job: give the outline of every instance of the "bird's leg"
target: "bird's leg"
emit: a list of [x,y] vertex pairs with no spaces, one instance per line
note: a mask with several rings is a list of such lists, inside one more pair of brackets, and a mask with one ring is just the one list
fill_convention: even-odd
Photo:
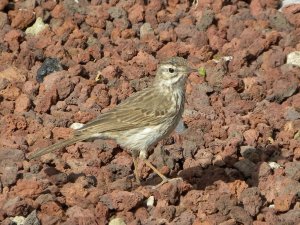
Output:
[[140,182],[141,184],[139,175],[138,170],[138,157],[134,156],[131,158],[133,158],[134,168],[134,173],[136,180],[137,183],[140,184]]
[[195,9],[198,5],[198,0],[193,0],[192,5],[196,6],[195,7]]
[[132,150],[132,155],[134,167],[134,173],[136,180],[136,181],[139,185],[141,183],[140,181],[140,177],[138,171],[138,162],[139,152],[134,150],[133,152]]
[[162,180],[158,185],[154,186],[154,188],[157,188],[164,184],[168,182],[170,182],[178,180],[182,180],[181,176],[180,178],[176,178],[170,179],[168,178],[160,172],[157,168],[153,166],[151,162],[149,162],[149,160],[147,158],[146,153],[145,155],[143,151],[141,151],[140,154],[140,159],[144,161],[146,165],[154,171]]
[[169,179],[155,168],[147,159],[143,159],[143,160],[146,164],[148,166],[161,178],[163,183],[162,184],[166,183],[166,181],[167,183]]

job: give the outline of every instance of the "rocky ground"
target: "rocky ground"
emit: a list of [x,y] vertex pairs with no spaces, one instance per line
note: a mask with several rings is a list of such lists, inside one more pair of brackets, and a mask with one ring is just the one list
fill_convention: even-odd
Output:
[[[63,1],[43,0],[10,1],[2,0],[0,6],[0,216],[1,224],[61,224],[103,224],[154,225],[158,224],[201,225],[267,224],[291,225],[300,223],[300,95],[299,91],[300,69],[295,51],[300,51],[300,5],[290,5],[280,10],[280,2],[276,0],[231,1],[219,0],[209,0],[194,2],[183,0],[162,1],[122,0],[67,0]],[[85,123],[105,111],[113,107],[131,94],[151,84],[159,61],[175,55],[185,57],[193,67],[205,67],[206,76],[202,77],[195,73],[190,76],[187,86],[186,108],[183,119],[187,129],[170,137],[157,145],[149,160],[169,177],[181,176],[183,180],[176,183],[168,183],[156,189],[150,188],[161,181],[142,163],[138,169],[143,180],[142,186],[136,184],[133,174],[133,163],[130,155],[111,141],[96,140],[89,142],[81,142],[33,161],[25,160],[29,153],[68,137],[71,131],[70,125],[75,122]],[[47,59],[48,65],[41,65]]]

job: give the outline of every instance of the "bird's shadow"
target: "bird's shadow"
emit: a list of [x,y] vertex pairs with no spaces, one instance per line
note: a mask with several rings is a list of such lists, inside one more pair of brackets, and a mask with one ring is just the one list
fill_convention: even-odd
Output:
[[[172,178],[180,177],[184,181],[191,185],[192,189],[199,190],[203,190],[207,187],[213,185],[217,181],[222,181],[226,183],[232,182],[236,180],[241,180],[245,181],[250,186],[258,186],[259,180],[259,170],[262,163],[272,161],[276,161],[285,157],[281,156],[281,151],[278,146],[274,146],[272,151],[268,152],[271,148],[261,147],[257,147],[262,155],[263,154],[265,155],[259,159],[256,159],[256,162],[252,162],[252,168],[247,168],[251,170],[247,175],[240,170],[233,165],[237,162],[243,165],[248,166],[249,159],[241,157],[237,157],[227,156],[222,160],[226,163],[221,166],[213,165],[209,165],[204,168],[200,166],[196,166],[180,170],[178,173],[172,173],[167,177]],[[91,174],[88,175],[83,173],[74,173],[72,172],[64,178],[59,178],[55,183],[60,186],[68,182],[74,183],[78,179],[83,176],[88,178],[91,185],[96,187],[98,185],[96,177]],[[153,187],[157,185],[161,182],[161,178],[152,172],[147,178],[141,181],[141,185],[146,186]],[[130,189],[128,190],[133,190],[139,186],[135,180],[134,174],[133,173],[128,176],[124,178],[126,182],[130,182],[133,184],[126,187]],[[52,167],[44,169],[44,171],[49,177],[53,177],[58,176],[61,172]],[[248,155],[245,152],[244,155]]]
[[[223,159],[224,162],[228,162],[221,166],[213,165],[209,165],[204,168],[200,166],[196,166],[184,169],[175,174],[171,174],[170,178],[180,177],[186,182],[190,184],[194,190],[203,190],[207,187],[213,185],[217,181],[222,181],[226,183],[233,182],[237,180],[245,181],[248,185],[253,187],[257,187],[259,183],[259,173],[261,165],[265,162],[275,161],[282,159],[289,160],[282,156],[280,147],[275,145],[274,145],[271,152],[269,147],[257,147],[260,154],[263,154],[262,159],[257,159],[253,162],[247,158],[240,157],[236,157],[228,156]],[[146,185],[153,186],[157,185],[161,180],[158,176],[154,175],[149,177],[146,181],[142,182],[142,185]],[[237,161],[241,165],[249,168],[244,169],[249,171],[245,174],[240,170],[234,166]],[[245,151],[244,155],[251,155],[251,153],[247,154]],[[251,161],[251,165],[249,167],[249,161]]]

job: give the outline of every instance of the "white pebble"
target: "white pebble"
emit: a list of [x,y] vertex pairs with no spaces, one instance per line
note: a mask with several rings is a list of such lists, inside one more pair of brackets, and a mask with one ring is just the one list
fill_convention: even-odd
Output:
[[40,32],[45,29],[49,27],[49,25],[44,23],[41,17],[38,17],[35,22],[32,26],[27,28],[25,32],[27,34],[37,35]]
[[149,207],[153,207],[154,205],[154,196],[150,196],[146,201],[146,205]]
[[275,162],[268,162],[268,164],[272,169],[276,169],[281,168],[281,165]]
[[222,60],[226,62],[229,62],[233,60],[233,56],[224,56],[219,59],[214,59],[212,60],[216,63],[218,63]]
[[85,124],[79,123],[74,123],[69,127],[75,130],[82,128],[84,125]]
[[23,225],[25,221],[25,217],[21,216],[16,216],[12,218],[10,218],[13,223],[17,225]]
[[115,218],[111,220],[110,219],[109,225],[126,225],[125,221],[121,218]]
[[293,65],[298,66],[300,67],[300,51],[296,51],[289,53],[287,56],[287,62],[285,63]]

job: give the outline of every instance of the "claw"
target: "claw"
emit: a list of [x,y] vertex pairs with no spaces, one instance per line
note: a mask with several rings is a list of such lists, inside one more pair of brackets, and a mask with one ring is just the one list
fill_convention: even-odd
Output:
[[180,181],[184,181],[183,180],[181,177],[177,177],[177,178],[168,179],[167,177],[167,179],[163,179],[163,181],[157,185],[152,187],[154,189],[156,189],[160,187],[164,184],[168,182],[172,183],[176,183]]

